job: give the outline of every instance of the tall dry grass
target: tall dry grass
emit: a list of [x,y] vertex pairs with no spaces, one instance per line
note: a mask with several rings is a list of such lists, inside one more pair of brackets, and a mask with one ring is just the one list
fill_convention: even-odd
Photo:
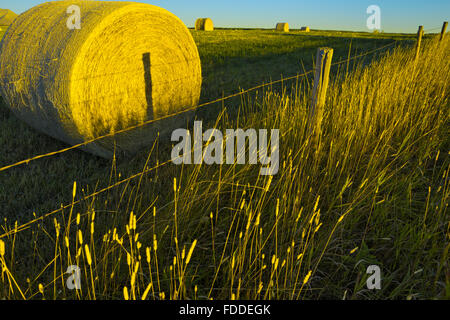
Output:
[[[336,72],[329,88],[320,138],[313,141],[308,138],[308,113],[311,91],[311,80],[304,79],[291,90],[261,92],[255,96],[245,96],[237,116],[230,117],[225,109],[214,122],[216,128],[279,128],[281,136],[281,164],[279,174],[273,177],[258,176],[259,166],[239,165],[167,167],[150,176],[142,175],[136,182],[85,202],[55,217],[52,223],[38,222],[18,233],[12,232],[0,242],[0,295],[5,298],[50,299],[214,299],[421,298],[450,297],[450,287],[448,259],[449,219],[447,208],[449,193],[449,59],[450,40],[441,43],[434,40],[425,42],[420,58],[416,63],[412,49],[397,48],[369,66],[360,65],[348,73],[344,65]],[[372,264],[380,265],[383,273],[382,290],[370,291],[365,287],[366,267]],[[75,264],[81,268],[81,290],[68,290],[66,268]],[[111,183],[120,178],[113,166]],[[85,191],[77,189],[74,183],[74,199]],[[3,230],[10,231],[17,227],[4,225]]]

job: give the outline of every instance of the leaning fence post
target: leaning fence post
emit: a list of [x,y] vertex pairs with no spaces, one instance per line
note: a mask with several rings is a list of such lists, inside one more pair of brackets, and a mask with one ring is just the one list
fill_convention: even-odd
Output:
[[419,56],[420,50],[422,39],[424,33],[423,26],[419,26],[418,32],[417,35],[417,39],[416,50],[415,59],[417,62],[417,60]]
[[317,52],[315,70],[313,93],[312,98],[312,102],[310,111],[309,122],[310,132],[314,129],[314,134],[317,138],[321,131],[321,125],[324,111],[324,107],[328,85],[332,58],[333,56],[333,48],[319,48]]
[[448,24],[448,23],[446,20],[443,24],[440,37],[440,41],[442,42],[445,36],[446,31]]

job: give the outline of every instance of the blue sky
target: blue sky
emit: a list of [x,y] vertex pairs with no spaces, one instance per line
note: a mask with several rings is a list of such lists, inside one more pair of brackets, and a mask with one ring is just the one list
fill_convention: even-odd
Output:
[[[416,32],[418,25],[424,25],[425,30],[440,28],[443,21],[448,21],[450,16],[450,0],[343,0],[339,1],[334,0],[230,0],[139,0],[138,2],[150,3],[167,9],[182,19],[187,26],[192,27],[197,17],[211,17],[217,27],[251,27],[272,28],[278,22],[289,22],[292,29],[307,25],[314,29],[351,30],[360,31],[367,31],[366,22],[368,17],[366,10],[369,5],[378,5],[381,9],[381,29],[387,32]],[[22,12],[33,6],[46,1],[34,0],[0,0],[0,8],[10,9],[18,13]]]

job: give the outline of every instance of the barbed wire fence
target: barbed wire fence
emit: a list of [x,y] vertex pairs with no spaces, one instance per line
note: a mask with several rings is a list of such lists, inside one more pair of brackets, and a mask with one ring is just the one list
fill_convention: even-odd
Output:
[[[207,102],[182,110],[178,112],[163,116],[156,119],[152,119],[126,128],[97,137],[66,148],[51,152],[34,156],[0,168],[0,172],[25,164],[29,164],[31,162],[36,160],[53,156],[60,154],[91,144],[100,140],[141,128],[153,123],[177,116],[186,113],[191,112],[210,105],[229,100],[257,90],[284,82],[301,78],[313,73],[314,69],[301,74],[265,83],[230,95]],[[352,57],[332,64],[332,66],[339,65],[374,53],[378,51],[383,50],[396,44],[397,40],[389,44]]]
[[[2,172],[21,165],[28,164],[33,161],[57,155],[82,147],[97,141],[146,126],[152,123],[176,116],[185,113],[193,111],[216,103],[221,102],[270,86],[288,81],[302,78],[314,73],[314,69],[306,72],[278,80],[265,83],[230,95],[197,105],[181,111],[155,119],[149,120],[140,124],[95,138],[72,146],[55,151],[35,156],[0,168],[0,172]],[[160,168],[172,163],[173,159],[160,163],[153,167],[149,168],[145,168],[141,171],[104,188],[94,192],[68,204],[63,205],[59,208],[45,214],[21,225],[17,226],[10,230],[6,230],[0,235],[0,239],[12,236],[29,228],[36,223],[81,203],[120,186],[137,178],[145,175]],[[343,64],[395,46],[400,41],[396,40],[386,45],[331,64],[331,66],[335,66]]]

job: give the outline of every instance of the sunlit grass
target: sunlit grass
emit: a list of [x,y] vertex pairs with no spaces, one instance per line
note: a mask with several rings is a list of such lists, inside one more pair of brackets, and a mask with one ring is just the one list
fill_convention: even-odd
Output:
[[[412,50],[399,48],[366,67],[361,65],[348,73],[345,64],[333,76],[329,90],[319,139],[309,140],[308,115],[311,91],[311,79],[305,79],[282,91],[268,90],[243,97],[238,115],[231,117],[225,108],[212,125],[220,129],[233,128],[280,128],[281,140],[280,172],[274,177],[259,176],[259,167],[246,165],[188,166],[181,167],[170,165],[86,201],[43,221],[39,220],[24,231],[14,232],[19,226],[5,222],[1,231],[9,234],[0,241],[0,296],[9,299],[251,299],[385,298],[450,298],[448,254],[450,236],[448,211],[449,183],[449,111],[450,40],[440,43],[426,40],[419,60],[415,62]],[[383,271],[382,290],[370,291],[365,286],[367,265],[378,264]],[[72,264],[81,268],[81,290],[68,290],[66,270]],[[143,170],[158,162],[165,162],[170,155],[162,147],[153,149]],[[111,169],[110,184],[123,179],[114,162]],[[73,201],[89,193],[73,184]]]

